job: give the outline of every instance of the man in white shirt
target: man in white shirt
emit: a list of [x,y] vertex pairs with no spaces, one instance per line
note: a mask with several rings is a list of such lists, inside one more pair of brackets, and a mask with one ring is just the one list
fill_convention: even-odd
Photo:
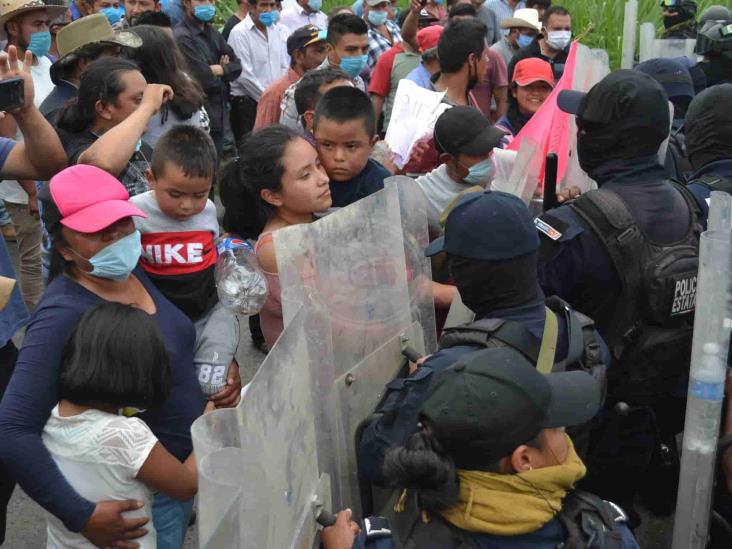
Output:
[[291,33],[300,28],[307,25],[314,25],[323,30],[327,30],[328,22],[327,16],[321,11],[323,0],[297,0],[297,5],[283,9],[280,22],[289,28]]
[[249,0],[250,8],[247,17],[233,28],[228,39],[228,43],[237,55],[242,65],[241,76],[231,83],[231,126],[237,146],[252,129],[256,118],[257,105],[262,94],[269,85],[287,72],[290,61],[286,48],[286,42],[291,30],[278,22],[279,16],[276,0]]
[[[65,12],[65,6],[53,6],[39,7],[37,0],[12,0],[0,4],[0,39],[7,39],[7,46],[14,45],[17,49],[19,58],[23,59],[27,50],[32,52],[34,61],[31,70],[34,88],[34,103],[37,108],[55,87],[50,76],[51,62],[47,56],[51,43],[49,22]],[[20,284],[23,298],[28,308],[33,310],[43,291],[41,268],[41,231],[36,198],[36,183],[32,180],[5,180],[0,183],[0,197],[4,202],[16,231],[20,262]],[[12,115],[6,114],[0,125],[0,135],[19,140],[23,138]]]

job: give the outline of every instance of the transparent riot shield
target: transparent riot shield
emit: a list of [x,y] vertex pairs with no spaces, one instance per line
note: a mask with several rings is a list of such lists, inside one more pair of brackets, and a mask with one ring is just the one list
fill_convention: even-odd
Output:
[[655,58],[671,58],[686,57],[693,61],[697,60],[694,51],[696,39],[662,39],[656,38],[656,29],[653,23],[643,23],[640,27],[640,38],[639,61],[642,62]]
[[316,538],[314,501],[333,511],[350,506],[358,518],[361,506],[355,447],[359,425],[370,416],[383,395],[385,385],[396,376],[402,364],[401,348],[408,345],[425,354],[436,349],[430,266],[423,252],[428,240],[424,197],[411,178],[396,178],[381,191],[308,225],[295,226],[275,232],[274,240],[281,286],[285,329],[253,379],[241,404],[236,409],[219,411],[196,420],[192,429],[199,472],[199,535],[201,548],[240,547],[310,547]]

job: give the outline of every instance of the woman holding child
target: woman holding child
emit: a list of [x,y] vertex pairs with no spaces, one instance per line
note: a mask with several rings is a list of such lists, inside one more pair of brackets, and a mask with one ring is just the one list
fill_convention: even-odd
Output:
[[[59,399],[58,384],[64,346],[77,323],[88,310],[106,302],[131,305],[149,315],[158,329],[170,362],[170,391],[162,404],[137,413],[165,449],[180,462],[186,461],[192,450],[190,425],[203,412],[206,401],[195,375],[194,364],[195,329],[192,322],[155,287],[138,263],[141,253],[140,234],[135,228],[133,217],[146,215],[128,200],[128,193],[120,182],[103,170],[89,165],[75,165],[57,174],[40,194],[43,205],[43,221],[54,241],[51,281],[28,327],[15,371],[0,407],[0,456],[25,491],[58,519],[69,532],[79,532],[97,546],[129,546],[121,543],[143,537],[153,525],[157,533],[157,548],[181,548],[192,506],[192,499],[178,501],[160,492],[155,494],[151,517],[127,518],[123,513],[142,508],[142,502],[133,500],[92,502],[80,496],[62,474],[42,441],[41,433]],[[210,398],[217,406],[234,405],[239,399],[240,384],[239,380]]]

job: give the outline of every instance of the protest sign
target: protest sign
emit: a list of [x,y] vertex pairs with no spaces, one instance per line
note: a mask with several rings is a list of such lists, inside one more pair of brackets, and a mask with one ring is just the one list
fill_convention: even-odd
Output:
[[385,139],[394,155],[394,162],[400,169],[407,163],[411,149],[417,141],[426,136],[431,136],[437,118],[450,106],[443,102],[445,92],[436,92],[422,88],[412,81],[402,79],[398,85],[390,122]]

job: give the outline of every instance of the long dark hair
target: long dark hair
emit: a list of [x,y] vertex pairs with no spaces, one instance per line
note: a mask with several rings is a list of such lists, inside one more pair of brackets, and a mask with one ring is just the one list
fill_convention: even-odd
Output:
[[439,442],[433,434],[428,424],[423,421],[418,432],[410,436],[404,445],[390,450],[386,454],[383,469],[384,477],[391,486],[400,489],[407,489],[416,492],[419,507],[426,511],[436,513],[456,505],[459,498],[459,481],[456,467],[453,461],[443,450]]
[[168,355],[158,327],[152,316],[132,306],[114,302],[106,302],[88,310],[83,316],[69,338],[63,351],[58,386],[58,397],[82,405],[112,405],[118,407],[131,406],[145,408],[162,405],[169,393],[171,375]]
[[143,75],[148,83],[163,84],[169,85],[173,89],[174,97],[168,105],[179,118],[187,120],[204,105],[204,93],[199,84],[188,75],[188,68],[185,60],[174,40],[160,27],[149,25],[139,25],[130,28],[130,32],[139,36],[142,40],[142,46],[138,48],[129,50],[129,57],[137,62]]
[[285,170],[282,160],[287,146],[296,139],[303,137],[293,130],[281,125],[274,125],[250,134],[241,145],[239,158],[228,164],[222,171],[220,182],[220,197],[225,209],[222,223],[225,230],[238,235],[243,238],[255,238],[259,236],[267,222],[274,215],[275,207],[261,199],[261,190],[268,189],[275,191],[281,191],[281,180]]
[[126,72],[139,70],[138,66],[130,60],[112,57],[102,57],[89,64],[81,77],[78,96],[70,100],[62,109],[59,114],[57,126],[63,130],[73,133],[78,133],[92,126],[96,118],[96,103],[101,100],[106,103],[115,103],[119,95],[125,91],[122,74]]

